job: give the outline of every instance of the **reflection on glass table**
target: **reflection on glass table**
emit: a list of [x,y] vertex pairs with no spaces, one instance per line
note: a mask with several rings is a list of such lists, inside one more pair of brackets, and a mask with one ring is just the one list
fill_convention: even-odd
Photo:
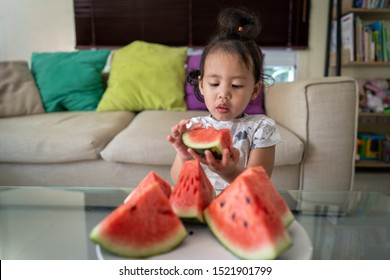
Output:
[[[77,259],[98,259],[96,244],[90,241],[88,236],[93,227],[116,208],[125,199],[132,189],[35,187],[0,187],[0,259]],[[313,248],[311,254],[312,259],[390,259],[390,192],[315,192],[287,191],[281,190],[280,193],[293,211],[296,221],[304,230],[307,234]],[[191,255],[182,257],[191,259]]]

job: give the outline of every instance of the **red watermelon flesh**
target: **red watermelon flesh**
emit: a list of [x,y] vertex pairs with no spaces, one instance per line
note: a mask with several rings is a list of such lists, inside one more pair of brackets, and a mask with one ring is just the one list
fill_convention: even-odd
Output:
[[218,130],[212,127],[206,128],[200,128],[189,131],[183,134],[182,138],[183,144],[192,149],[200,155],[204,155],[205,150],[210,150],[213,154],[216,159],[222,159],[223,150],[230,147],[232,144],[232,138],[231,133],[229,129],[220,129]]
[[238,177],[218,196],[217,196],[205,210],[204,215],[206,222],[213,233],[225,247],[240,258],[245,259],[274,259],[291,246],[293,242],[281,220],[280,216],[269,197],[260,190],[258,183],[253,184],[253,170],[249,167]]
[[280,194],[279,194],[263,167],[253,167],[248,169],[246,172],[247,180],[250,181],[250,185],[257,186],[257,191],[258,195],[263,196],[268,196],[268,198],[272,203],[275,207],[277,212],[280,216],[283,224],[287,227],[294,221],[294,217],[286,202]]
[[[170,197],[173,188],[172,187],[168,182],[156,173],[153,171],[152,171],[147,174],[147,175],[138,185],[136,189],[140,189],[146,186],[147,186],[153,182],[155,182],[159,183],[160,186],[163,191],[166,195],[168,197]],[[130,198],[135,192],[135,189],[134,191],[130,193],[127,197],[124,202],[128,201]]]
[[186,230],[182,222],[172,210],[168,198],[158,183],[154,182],[148,185],[145,185],[142,189],[138,189],[128,201],[118,207],[95,227],[91,232],[90,237],[95,243],[99,244],[108,251],[115,254],[127,257],[147,257],[167,252],[178,246],[184,240],[187,235]]
[[191,160],[185,162],[179,175],[179,177],[174,189],[170,198],[170,202],[174,212],[182,219],[195,219],[202,223],[204,222],[203,211],[210,203],[215,196],[215,191],[199,162],[196,160]]

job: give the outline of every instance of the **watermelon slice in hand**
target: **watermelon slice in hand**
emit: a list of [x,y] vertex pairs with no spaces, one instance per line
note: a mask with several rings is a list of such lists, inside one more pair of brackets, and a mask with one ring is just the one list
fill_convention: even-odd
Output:
[[232,138],[231,133],[229,129],[222,129],[218,130],[212,127],[206,128],[199,128],[191,130],[183,134],[182,139],[183,143],[188,147],[193,149],[197,153],[203,156],[206,150],[210,150],[216,159],[222,159],[223,150],[230,147],[232,144]]
[[99,244],[109,252],[126,257],[147,257],[167,252],[178,246],[187,236],[187,232],[180,218],[173,212],[169,202],[169,199],[157,182],[153,182],[149,184],[137,189],[127,202],[121,205],[97,225],[90,233],[90,237],[95,243]]
[[292,245],[292,241],[282,221],[280,212],[274,204],[276,200],[271,197],[275,195],[270,189],[266,178],[260,174],[266,174],[263,168],[259,167],[249,167],[226,188],[220,195],[216,197],[204,211],[204,215],[206,222],[213,233],[226,248],[239,257],[243,259],[275,259],[284,251]]
[[203,211],[210,203],[215,196],[215,191],[199,162],[196,160],[191,160],[185,162],[179,175],[179,177],[174,189],[170,198],[170,202],[174,212],[181,218],[187,220],[196,220],[204,224]]

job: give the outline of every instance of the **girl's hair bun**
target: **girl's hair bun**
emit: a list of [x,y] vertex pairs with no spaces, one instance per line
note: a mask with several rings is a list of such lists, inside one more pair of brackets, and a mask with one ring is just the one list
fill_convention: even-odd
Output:
[[239,39],[248,40],[255,40],[260,33],[261,27],[257,16],[245,8],[226,8],[220,12],[217,20],[218,28],[218,33],[219,37],[235,38]]

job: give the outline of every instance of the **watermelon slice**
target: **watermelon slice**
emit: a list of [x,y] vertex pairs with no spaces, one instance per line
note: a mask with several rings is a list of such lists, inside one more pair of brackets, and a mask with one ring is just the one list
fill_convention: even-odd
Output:
[[[138,185],[136,188],[136,189],[140,189],[152,183],[153,182],[158,182],[163,191],[167,196],[169,198],[172,192],[173,188],[168,182],[153,171],[152,171],[147,174],[147,175]],[[124,201],[126,203],[135,192],[137,190],[133,190],[126,198]]]
[[187,235],[186,230],[182,222],[172,210],[168,198],[158,183],[154,182],[139,189],[132,195],[128,201],[118,207],[92,230],[90,234],[90,238],[109,252],[126,257],[147,257],[167,252],[178,246],[184,240]]
[[215,191],[199,162],[196,160],[191,160],[185,162],[179,175],[179,178],[170,198],[170,202],[174,212],[182,219],[191,220],[196,220],[204,224],[203,210],[208,206],[215,196]]
[[212,127],[206,128],[200,128],[189,131],[183,134],[182,138],[183,144],[192,149],[203,157],[206,150],[210,150],[213,154],[216,159],[222,159],[223,150],[230,147],[232,144],[232,138],[231,133],[229,129],[222,129],[218,130]]
[[259,192],[261,196],[267,196],[274,206],[277,212],[281,218],[282,222],[285,227],[288,227],[295,219],[291,211],[286,202],[283,198],[277,191],[277,190],[270,179],[263,167],[252,167],[247,170],[247,175],[248,179],[252,185],[258,187],[257,192]]
[[220,242],[229,250],[240,258],[245,259],[274,259],[291,246],[292,242],[291,238],[282,222],[281,217],[274,205],[274,201],[270,198],[273,194],[267,194],[269,188],[261,189],[262,182],[258,180],[258,173],[262,173],[265,169],[247,168],[244,172],[231,183],[220,195],[216,197],[204,211],[204,217],[210,229]]

